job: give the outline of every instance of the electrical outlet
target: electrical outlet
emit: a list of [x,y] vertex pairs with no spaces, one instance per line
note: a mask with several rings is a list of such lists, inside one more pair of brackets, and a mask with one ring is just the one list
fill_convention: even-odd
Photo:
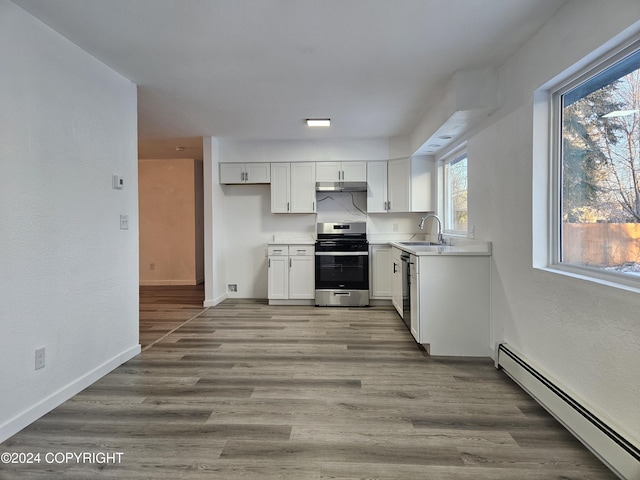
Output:
[[124,188],[124,180],[121,176],[114,174],[112,176],[112,185],[113,189],[117,189],[119,190]]
[[129,216],[127,215],[120,215],[120,229],[123,230],[128,230],[129,228]]
[[229,284],[228,287],[229,292],[237,292],[237,284]]
[[45,367],[45,348],[44,346],[35,350],[35,368],[36,370],[41,369]]

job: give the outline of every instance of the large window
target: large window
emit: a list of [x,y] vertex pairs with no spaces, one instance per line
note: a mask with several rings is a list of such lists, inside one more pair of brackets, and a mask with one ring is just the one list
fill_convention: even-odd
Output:
[[557,178],[555,263],[620,278],[640,277],[640,51],[636,45],[635,49],[627,50],[603,65],[576,79],[554,95],[559,121],[557,125]]
[[451,233],[467,234],[468,229],[467,222],[467,156],[466,153],[444,161],[444,230]]

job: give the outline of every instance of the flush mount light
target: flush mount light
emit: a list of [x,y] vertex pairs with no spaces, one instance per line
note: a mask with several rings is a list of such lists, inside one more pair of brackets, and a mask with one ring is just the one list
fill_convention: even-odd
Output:
[[306,119],[306,122],[307,126],[312,127],[329,127],[331,122],[330,119],[326,118],[324,119]]
[[640,110],[635,109],[637,110],[620,110],[611,112],[602,116],[602,118],[611,118],[629,116],[633,115],[638,112],[639,114]]

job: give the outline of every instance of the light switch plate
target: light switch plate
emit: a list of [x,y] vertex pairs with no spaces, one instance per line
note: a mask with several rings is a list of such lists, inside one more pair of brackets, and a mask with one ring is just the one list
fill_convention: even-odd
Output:
[[45,367],[45,348],[44,346],[35,350],[35,368],[36,370],[41,369]]

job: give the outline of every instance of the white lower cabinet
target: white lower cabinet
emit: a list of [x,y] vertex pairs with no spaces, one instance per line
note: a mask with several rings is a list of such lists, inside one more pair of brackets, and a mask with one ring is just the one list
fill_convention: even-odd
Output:
[[410,319],[409,321],[410,331],[415,340],[419,342],[421,337],[420,335],[421,331],[420,324],[420,309],[421,305],[419,291],[419,271],[420,263],[417,257],[411,254],[409,266],[409,281],[410,303]]
[[294,304],[297,300],[303,304],[312,304],[315,297],[315,264],[314,247],[309,245],[270,245],[268,249],[268,298],[270,304]]
[[403,315],[403,293],[402,291],[403,285],[401,255],[401,250],[393,246],[391,254],[391,267],[390,271],[391,277],[391,295],[392,303],[398,313],[402,317]]
[[268,260],[268,296],[269,300],[285,300],[289,298],[289,258],[287,253],[283,256],[269,255]]
[[390,300],[392,295],[391,291],[392,277],[390,273],[392,269],[391,245],[371,245],[369,255],[370,266],[369,270],[370,274],[370,299],[381,299]]
[[431,355],[468,356],[490,356],[490,318],[489,314],[490,294],[490,256],[481,256],[429,255],[414,257],[416,265],[411,265],[412,270],[411,283],[411,332],[418,343],[423,344]]

